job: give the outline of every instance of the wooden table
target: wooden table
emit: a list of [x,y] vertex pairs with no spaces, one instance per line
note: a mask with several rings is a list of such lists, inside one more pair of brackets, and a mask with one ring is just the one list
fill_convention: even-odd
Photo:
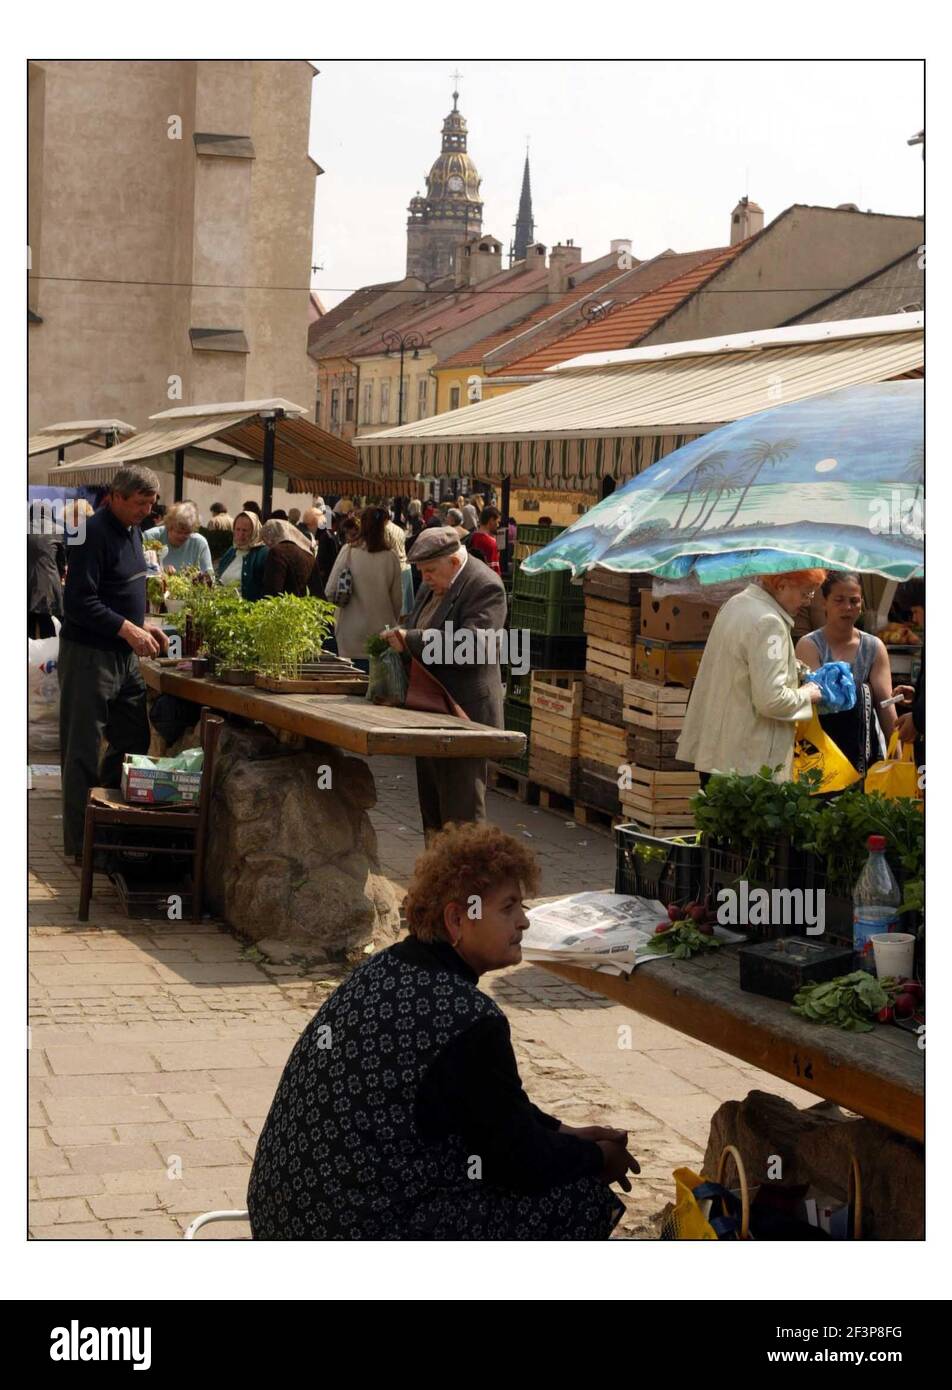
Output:
[[852,1033],[814,1024],[793,1014],[789,1005],[740,990],[736,947],[725,947],[710,956],[687,961],[662,960],[639,965],[630,976],[614,976],[578,966],[538,962],[558,976],[615,1001],[772,1074],[920,1142],[924,1142],[924,1054],[917,1036],[892,1025],[876,1026],[874,1033]]
[[139,662],[146,684],[153,690],[242,717],[365,756],[378,755],[500,759],[517,758],[525,751],[525,734],[496,729],[459,718],[373,704],[361,697],[275,694],[250,686],[231,686],[205,678],[196,678],[150,659]]

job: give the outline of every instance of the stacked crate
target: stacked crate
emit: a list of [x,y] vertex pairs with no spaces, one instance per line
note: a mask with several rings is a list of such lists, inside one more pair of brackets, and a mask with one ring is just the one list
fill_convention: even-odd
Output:
[[579,669],[584,665],[585,639],[583,628],[583,601],[580,587],[571,584],[571,571],[564,570],[536,575],[525,574],[521,562],[554,539],[565,528],[521,525],[517,528],[512,595],[509,616],[510,630],[523,629],[530,633],[529,663],[533,670],[560,669]]
[[625,816],[643,832],[657,837],[680,836],[694,827],[690,799],[698,789],[699,779],[693,768],[677,759],[677,743],[706,640],[717,611],[714,606],[675,598],[655,599],[649,594],[642,597],[639,637],[636,643],[636,675],[625,682],[623,717],[631,733],[631,773],[620,795]]
[[529,775],[532,782],[568,797],[575,797],[579,746],[579,734],[582,698],[582,676],[579,671],[534,671],[531,684],[532,728],[529,761]]
[[623,574],[595,568],[584,577],[584,629],[587,639],[586,659],[579,737],[577,796],[582,805],[612,816],[620,814],[619,768],[629,761],[628,734],[623,718],[623,682],[634,674],[635,646],[639,632],[641,593],[651,583],[650,576],[642,574]]

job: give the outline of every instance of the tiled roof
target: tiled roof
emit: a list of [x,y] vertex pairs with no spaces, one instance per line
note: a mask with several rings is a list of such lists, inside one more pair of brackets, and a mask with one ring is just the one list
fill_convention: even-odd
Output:
[[363,287],[355,291],[330,310],[325,312],[309,326],[308,341],[309,352],[323,339],[342,326],[356,313],[371,303],[375,298],[382,297],[401,282],[394,281],[375,284]]
[[842,320],[887,315],[904,311],[915,305],[921,309],[924,305],[924,269],[919,265],[920,255],[919,248],[915,248],[867,277],[789,321],[792,324]]
[[[733,246],[713,251],[686,254],[705,257],[688,269],[639,295],[636,299],[607,312],[603,317],[508,365],[507,370],[520,374],[539,372],[583,353],[615,350],[632,346],[746,247],[747,241]],[[663,260],[659,269],[665,269]]]
[[[455,289],[422,306],[415,306],[409,315],[403,310],[400,323],[401,331],[413,330],[422,336],[427,346],[436,338],[508,305],[516,305],[522,296],[541,290],[547,284],[547,271],[543,268],[527,270],[506,270],[472,288]],[[366,335],[362,343],[351,350],[351,355],[370,355],[384,352],[385,346],[378,331]],[[382,327],[382,320],[376,325]]]

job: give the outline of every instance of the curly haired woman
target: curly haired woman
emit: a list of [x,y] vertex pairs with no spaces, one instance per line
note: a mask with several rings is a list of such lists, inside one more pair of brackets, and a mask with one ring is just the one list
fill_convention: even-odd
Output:
[[519,963],[522,935],[528,926],[522,896],[536,892],[540,873],[533,857],[519,842],[487,823],[445,827],[418,860],[404,905],[411,936],[363,963],[318,1011],[290,1056],[258,1144],[247,1197],[255,1239],[488,1240],[608,1239],[624,1209],[610,1183],[631,1190],[626,1172],[639,1172],[623,1131],[597,1127],[571,1129],[532,1105],[522,1087],[504,1013],[477,986],[480,975]]

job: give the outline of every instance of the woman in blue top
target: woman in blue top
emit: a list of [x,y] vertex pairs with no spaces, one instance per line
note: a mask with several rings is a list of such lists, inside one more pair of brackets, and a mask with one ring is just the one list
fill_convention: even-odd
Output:
[[200,517],[195,503],[184,501],[172,504],[167,510],[164,525],[146,530],[143,538],[147,540],[160,540],[167,548],[162,557],[163,569],[179,572],[187,566],[194,566],[203,572],[214,573],[214,568],[208,543],[198,532]]
[[240,586],[241,597],[246,600],[256,601],[264,597],[264,569],[269,553],[268,547],[262,540],[260,520],[254,514],[243,511],[236,516],[233,529],[234,543],[222,556],[216,568],[216,575],[220,584]]
[[801,638],[796,647],[796,656],[814,671],[827,662],[842,661],[850,665],[857,690],[857,701],[853,709],[819,716],[821,726],[860,773],[864,775],[870,765],[885,754],[883,735],[888,739],[897,721],[895,706],[882,704],[892,695],[892,681],[887,650],[880,639],[855,627],[864,607],[860,576],[854,573],[830,572],[821,589],[825,605],[826,623]]

